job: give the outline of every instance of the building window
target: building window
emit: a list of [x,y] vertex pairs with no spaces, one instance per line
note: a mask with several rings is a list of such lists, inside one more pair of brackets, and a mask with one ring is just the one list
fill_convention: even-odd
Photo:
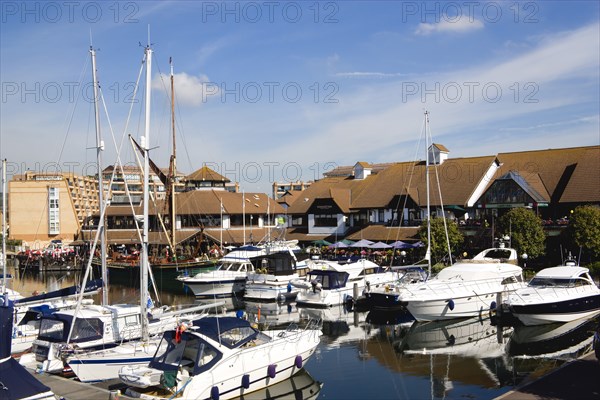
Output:
[[60,233],[60,224],[59,201],[59,192],[58,188],[52,187],[48,187],[48,214],[49,218],[48,223],[48,235],[56,235]]
[[302,216],[294,216],[292,219],[292,226],[302,226],[303,224],[303,220]]
[[320,227],[333,227],[337,226],[337,216],[334,214],[315,214],[314,217],[314,225]]

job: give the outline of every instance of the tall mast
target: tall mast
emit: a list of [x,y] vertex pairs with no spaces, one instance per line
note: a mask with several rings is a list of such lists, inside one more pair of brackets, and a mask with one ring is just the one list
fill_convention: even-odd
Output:
[[170,210],[171,232],[171,242],[173,247],[172,251],[175,256],[176,236],[176,213],[175,194],[176,172],[176,138],[175,115],[175,106],[174,77],[172,60],[170,57],[170,72],[171,94],[171,112],[172,134],[172,144],[173,148],[170,163],[169,186],[170,184]]
[[425,135],[426,157],[426,178],[425,176],[426,184],[427,210],[426,220],[427,222],[427,248],[425,257],[428,263],[428,275],[431,276],[431,236],[430,203],[430,193],[429,170],[429,156],[430,146],[428,132],[429,119],[428,118],[428,111],[425,111]]
[[3,278],[2,293],[0,295],[4,294],[6,291],[7,285],[6,256],[6,204],[6,159],[3,159],[2,162],[2,266]]
[[[96,145],[97,163],[98,185],[98,193],[100,216],[105,215],[103,211],[105,206],[104,201],[104,190],[102,168],[102,153],[104,149],[104,143],[101,137],[99,109],[98,105],[99,95],[99,83],[97,79],[96,60],[96,52],[90,45],[90,52],[92,63],[92,73],[94,96],[95,128],[96,132]],[[104,224],[99,223],[98,228],[100,231],[100,254],[101,262],[102,284],[102,305],[108,305],[108,277],[106,259],[106,234]]]
[[144,154],[143,195],[143,220],[142,243],[142,255],[140,269],[140,277],[141,281],[140,292],[140,303],[142,314],[142,339],[146,341],[149,337],[147,316],[148,290],[148,279],[149,261],[148,257],[149,215],[149,175],[150,171],[149,164],[150,125],[151,87],[151,78],[152,50],[149,43],[145,49],[146,75],[145,121],[145,129],[141,144]]

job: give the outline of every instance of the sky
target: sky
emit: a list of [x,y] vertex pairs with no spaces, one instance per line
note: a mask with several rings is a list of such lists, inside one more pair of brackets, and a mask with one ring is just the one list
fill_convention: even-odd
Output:
[[[600,1],[230,1],[125,1],[121,2],[51,1],[2,1],[0,16],[0,158],[6,158],[9,178],[26,170],[95,174],[96,153],[90,46],[96,50],[97,73],[101,88],[100,135],[104,142],[102,166],[135,162],[135,154],[126,138],[145,135],[144,97],[151,92],[150,123],[151,158],[165,168],[172,152],[169,78],[171,58],[175,85],[176,150],[178,170],[187,174],[207,165],[249,192],[270,193],[273,181],[315,180],[336,166],[424,159],[417,152],[426,110],[432,139],[448,148],[450,158],[492,155],[507,152],[600,145]],[[144,52],[148,44],[152,50],[151,89],[146,90]]]

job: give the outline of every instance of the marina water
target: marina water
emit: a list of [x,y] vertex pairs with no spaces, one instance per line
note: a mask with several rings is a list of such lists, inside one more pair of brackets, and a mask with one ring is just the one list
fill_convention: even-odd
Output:
[[[487,313],[479,318],[423,323],[416,323],[404,312],[384,313],[367,310],[354,310],[341,306],[323,310],[297,307],[295,303],[268,303],[248,302],[235,298],[226,300],[226,310],[219,310],[230,315],[244,313],[244,317],[265,326],[276,326],[284,328],[291,323],[302,324],[313,318],[322,320],[323,335],[317,352],[305,365],[306,373],[291,381],[252,395],[246,398],[393,399],[494,399],[528,380],[546,373],[592,350],[592,336],[599,320],[594,319],[535,327],[503,327],[492,324]],[[80,283],[80,273],[75,271],[36,273],[18,273],[11,271],[13,275],[12,288],[24,294],[47,291]],[[138,301],[137,282],[110,283],[109,300],[111,304]],[[160,293],[162,304],[185,305],[199,302],[183,286]],[[102,300],[99,294],[94,300],[98,303]]]

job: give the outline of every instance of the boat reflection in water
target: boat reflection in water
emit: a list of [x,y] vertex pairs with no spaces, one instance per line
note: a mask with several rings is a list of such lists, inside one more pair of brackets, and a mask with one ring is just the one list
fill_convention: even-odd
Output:
[[[366,322],[366,312],[353,312],[343,305],[337,305],[324,309],[304,307],[299,307],[298,311],[301,319],[307,319],[320,320],[322,324],[322,329],[323,335],[320,341],[327,347],[339,347],[346,343],[360,343],[366,339],[373,336],[377,333],[378,328]],[[359,348],[359,355],[366,356],[362,348]]]
[[511,357],[515,373],[519,375],[537,375],[547,372],[548,368],[555,368],[565,362],[576,359],[591,351],[594,332],[599,323],[600,317],[590,319],[586,318],[565,323],[558,323],[534,326],[517,326],[507,345],[507,353]]
[[577,358],[591,347],[595,328],[598,323],[598,318],[590,319],[584,319],[586,318],[565,323],[558,323],[534,326],[517,326],[508,344],[508,354],[513,357],[534,358],[559,358],[570,359]]
[[317,381],[310,375],[306,369],[302,370],[290,378],[276,384],[240,397],[238,399],[251,400],[284,399],[293,399],[300,400],[317,399],[324,383]]
[[492,325],[489,319],[467,318],[468,319],[445,320],[413,323],[407,335],[398,345],[400,351],[406,354],[410,354],[416,352],[424,354],[454,354],[472,357],[499,357],[504,354],[507,341],[512,332],[511,328]]
[[[476,398],[486,398],[485,392],[491,389],[500,389],[512,383],[512,373],[504,355],[507,342],[513,328],[493,326],[489,319],[470,318],[427,322],[403,322],[393,325],[382,326],[377,341],[370,342],[367,348],[370,354],[389,369],[405,376],[405,381],[407,376],[415,377],[420,389],[431,393],[427,395],[421,392],[421,396],[429,396],[433,398],[446,398],[452,390],[452,396],[461,396],[465,387],[476,387],[476,393],[467,392]],[[385,317],[377,315],[379,320]],[[388,317],[391,321],[395,317]]]
[[267,327],[273,329],[277,327],[285,327],[292,323],[297,323],[302,325],[295,302],[258,302],[245,300],[244,307],[246,313],[249,320],[257,323],[261,325],[261,327]]

